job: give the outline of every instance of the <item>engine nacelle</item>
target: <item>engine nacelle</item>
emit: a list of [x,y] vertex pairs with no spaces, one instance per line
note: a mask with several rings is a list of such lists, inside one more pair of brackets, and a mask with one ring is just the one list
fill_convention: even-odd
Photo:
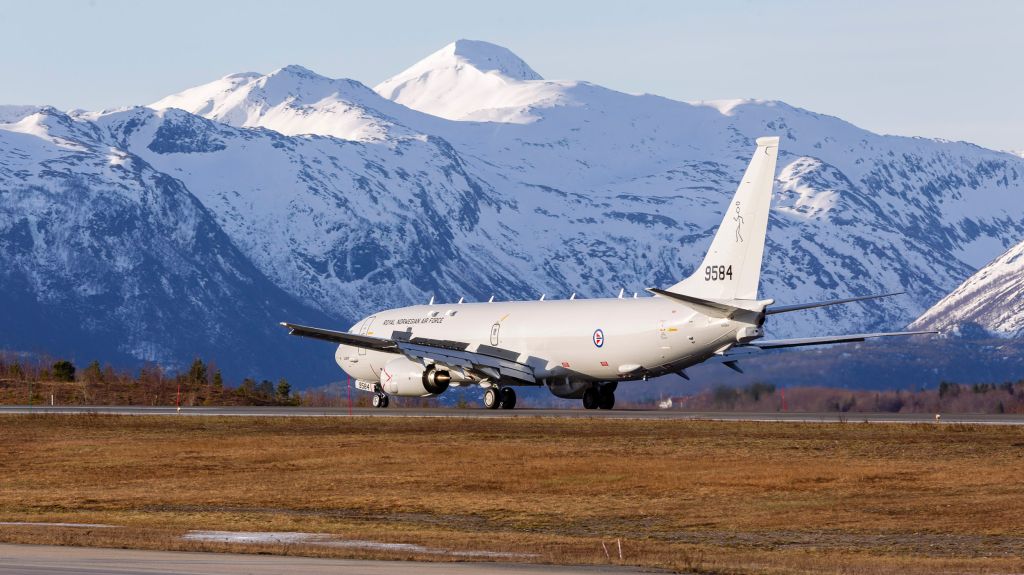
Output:
[[587,389],[591,387],[593,383],[589,381],[579,380],[572,380],[567,377],[561,378],[553,378],[546,380],[546,384],[551,393],[558,397],[568,399],[578,399],[582,398]]
[[381,385],[385,392],[391,395],[409,397],[428,397],[440,394],[447,390],[451,381],[450,373],[433,365],[426,366],[401,356],[388,362],[380,372],[380,379]]

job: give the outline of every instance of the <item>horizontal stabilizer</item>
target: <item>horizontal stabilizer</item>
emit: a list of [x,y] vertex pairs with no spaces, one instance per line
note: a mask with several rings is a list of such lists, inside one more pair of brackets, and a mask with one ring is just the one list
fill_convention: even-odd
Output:
[[770,304],[773,300],[729,300],[725,301],[701,298],[656,288],[645,288],[648,292],[686,303],[701,312],[712,317],[731,318],[741,312],[748,312],[759,313],[766,304]]
[[896,336],[907,336],[939,333],[935,331],[914,331],[912,332],[890,332],[828,336],[774,340],[758,340],[746,345],[763,349],[775,349],[839,343],[860,342],[867,339]]
[[769,315],[822,307],[847,303],[894,296],[902,294],[906,292],[894,292],[885,294],[863,296],[847,298],[818,302],[770,307],[765,309],[765,314]]

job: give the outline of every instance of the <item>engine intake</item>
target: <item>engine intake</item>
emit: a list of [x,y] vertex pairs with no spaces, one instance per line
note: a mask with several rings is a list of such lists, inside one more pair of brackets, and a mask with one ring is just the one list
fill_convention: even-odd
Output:
[[424,389],[430,393],[436,395],[440,394],[447,390],[452,379],[450,373],[446,371],[438,369],[433,365],[427,367],[422,376]]

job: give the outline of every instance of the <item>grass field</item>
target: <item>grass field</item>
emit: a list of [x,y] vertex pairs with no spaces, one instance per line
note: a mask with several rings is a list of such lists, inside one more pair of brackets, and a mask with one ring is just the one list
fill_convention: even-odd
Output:
[[[555,563],[622,563],[704,573],[973,573],[1024,572],[1024,428],[998,426],[744,423],[575,419],[285,418],[62,416],[2,416],[0,426],[0,521],[101,523],[112,529],[0,525],[2,541],[148,548],[226,550],[343,557],[457,560],[465,556],[404,549],[337,547],[299,543],[243,545],[182,540],[189,529],[324,533],[340,538],[423,545],[432,549],[523,554],[519,560]],[[624,559],[619,560],[616,539],[621,540]]]

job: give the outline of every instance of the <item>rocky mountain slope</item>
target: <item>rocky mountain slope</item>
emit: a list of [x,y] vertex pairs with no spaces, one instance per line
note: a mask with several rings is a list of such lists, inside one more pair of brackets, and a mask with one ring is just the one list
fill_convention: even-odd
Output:
[[174,368],[198,356],[215,362],[230,378],[274,374],[298,380],[320,380],[331,375],[318,360],[323,351],[281,340],[275,321],[287,314],[310,319],[316,314],[267,280],[234,245],[204,206],[178,181],[118,146],[116,140],[94,123],[78,121],[52,108],[0,109],[0,119],[9,120],[0,131],[0,288],[3,304],[0,308],[3,349],[73,357],[82,362],[94,359],[124,364],[155,362]]
[[949,294],[929,309],[913,323],[914,327],[939,330],[967,336],[984,334],[1018,338],[1024,337],[1024,242],[1013,247],[975,273]]
[[[109,265],[133,254],[104,257],[101,276],[115,286],[152,281],[147,293],[183,295],[187,285],[208,290],[185,298],[197,323],[216,326],[227,314],[250,323],[232,328],[239,345],[270,351],[285,340],[272,324],[313,308],[316,323],[344,327],[373,310],[427,300],[558,297],[603,297],[674,283],[698,264],[759,135],[776,134],[783,137],[761,294],[788,303],[905,289],[907,296],[783,316],[769,328],[777,336],[902,327],[996,255],[1024,237],[1024,158],[963,143],[877,135],[830,116],[767,101],[681,102],[650,95],[629,95],[584,82],[544,80],[512,52],[484,42],[455,42],[372,89],[354,80],[326,78],[295,65],[267,74],[235,74],[166,98],[148,107],[98,113],[44,113],[62,128],[39,127],[39,109],[10,107],[0,110],[0,237],[20,237],[23,222],[50,227],[84,245],[135,238],[92,219],[71,221],[58,215],[85,209],[107,214],[103,197],[133,198],[173,189],[185,213],[146,203],[156,228],[137,231],[162,258],[176,257],[173,273],[153,274],[140,267]],[[147,308],[163,314],[170,300],[154,299],[152,305],[133,308],[117,297],[81,317],[112,334],[102,342],[134,358],[181,362],[191,340],[195,327],[176,320],[158,335],[125,326]],[[64,282],[53,288],[19,279],[24,301],[57,301],[52,309],[72,308],[87,282],[55,264],[46,272]],[[67,239],[33,246],[38,261],[60,260]],[[172,240],[186,243],[203,226],[217,241],[158,250]],[[26,277],[33,265],[6,246],[0,254]],[[4,322],[4,348],[32,347]],[[261,353],[264,363],[296,363]],[[331,358],[314,341],[313,345],[325,365]],[[65,193],[71,179],[81,192]]]

